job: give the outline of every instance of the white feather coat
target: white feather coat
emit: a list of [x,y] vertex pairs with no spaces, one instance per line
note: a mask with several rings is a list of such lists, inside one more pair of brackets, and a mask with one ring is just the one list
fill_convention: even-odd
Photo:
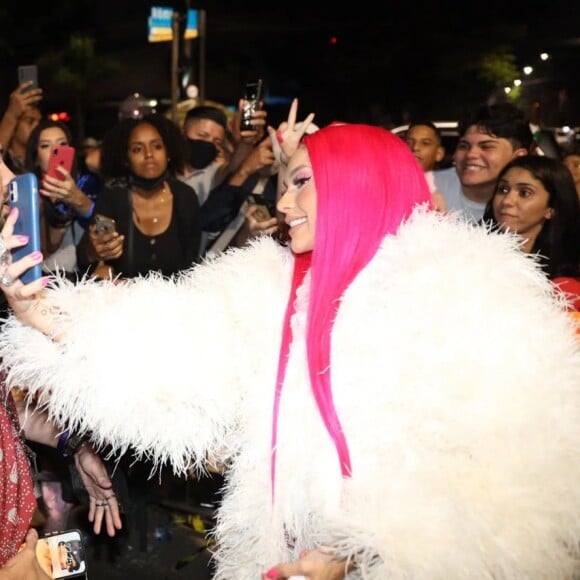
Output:
[[280,406],[276,498],[271,506],[270,443],[273,398],[281,328],[292,269],[291,254],[266,238],[245,249],[232,251],[172,282],[153,277],[119,285],[85,282],[74,287],[63,280],[49,293],[51,301],[71,316],[63,321],[67,340],[61,345],[10,318],[0,339],[0,352],[11,385],[26,385],[34,392],[52,392],[45,400],[54,419],[69,419],[75,429],[92,431],[97,441],[166,463],[182,474],[193,459],[200,468],[207,456],[231,461],[227,489],[218,517],[217,579],[255,580],[278,561],[296,559],[301,550],[323,544],[359,565],[351,577],[398,580],[571,579],[577,563],[580,522],[580,351],[562,300],[512,236],[492,234],[449,217],[418,211],[396,236],[387,237],[378,253],[344,295],[333,332],[332,377],[334,399],[352,455],[353,477],[341,478],[335,449],[322,423],[310,391],[303,340],[308,299],[308,277],[299,292],[292,347]]

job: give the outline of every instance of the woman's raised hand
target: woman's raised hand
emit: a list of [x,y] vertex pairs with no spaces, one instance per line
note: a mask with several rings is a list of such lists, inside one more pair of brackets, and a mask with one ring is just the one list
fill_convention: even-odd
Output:
[[13,263],[10,250],[26,245],[28,241],[28,236],[22,235],[14,235],[14,226],[18,218],[18,210],[14,208],[10,212],[0,234],[0,288],[4,294],[10,307],[16,316],[24,323],[37,328],[43,332],[50,334],[54,329],[56,321],[50,309],[41,305],[41,295],[42,291],[49,281],[49,277],[42,277],[25,285],[20,279],[20,276],[31,267],[42,262],[44,256],[39,252],[34,252]]
[[281,123],[276,131],[269,125],[268,130],[272,142],[272,146],[277,162],[286,165],[289,159],[298,147],[302,138],[312,124],[315,114],[311,113],[301,122],[296,123],[298,107],[298,100],[296,97],[292,102],[287,121]]

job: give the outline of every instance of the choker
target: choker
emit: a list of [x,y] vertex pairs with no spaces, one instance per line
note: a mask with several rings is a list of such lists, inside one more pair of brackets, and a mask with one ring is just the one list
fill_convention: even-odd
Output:
[[164,184],[167,177],[167,172],[164,172],[162,175],[156,178],[143,178],[131,173],[129,177],[129,186],[135,187],[144,191],[150,191],[161,188]]

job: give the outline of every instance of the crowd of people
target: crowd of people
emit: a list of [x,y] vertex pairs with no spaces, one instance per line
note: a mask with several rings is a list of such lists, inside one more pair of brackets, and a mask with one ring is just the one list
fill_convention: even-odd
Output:
[[[349,578],[569,578],[578,572],[579,460],[580,343],[573,314],[580,311],[580,156],[575,149],[550,158],[539,150],[524,114],[511,104],[483,105],[462,118],[457,149],[446,153],[436,126],[429,119],[412,122],[404,139],[379,126],[338,122],[318,128],[313,113],[298,121],[298,100],[293,100],[286,122],[271,128],[265,107],[254,112],[251,130],[240,131],[238,119],[217,106],[193,105],[180,125],[165,114],[151,112],[123,118],[102,137],[96,162],[83,159],[58,180],[46,174],[51,147],[75,144],[67,125],[41,117],[42,89],[13,91],[0,130],[5,165],[0,163],[3,193],[12,174],[34,172],[40,184],[43,251],[13,262],[9,252],[27,242],[13,233],[18,214],[4,205],[0,242],[0,287],[6,300],[0,348],[5,403],[0,414],[2,433],[26,486],[11,498],[22,515],[10,534],[0,535],[0,578],[43,578],[34,554],[32,481],[25,459],[26,437],[73,457],[89,494],[89,519],[112,535],[122,527],[121,510],[99,451],[104,448],[150,462],[153,470],[168,466],[179,476],[206,472],[210,463],[222,465],[225,485],[215,527],[215,579],[289,578],[298,575],[314,580]],[[23,285],[22,272],[42,262],[44,276]],[[447,154],[453,166],[437,167]],[[24,414],[36,405],[32,423]],[[1,518],[11,506],[0,505]]]

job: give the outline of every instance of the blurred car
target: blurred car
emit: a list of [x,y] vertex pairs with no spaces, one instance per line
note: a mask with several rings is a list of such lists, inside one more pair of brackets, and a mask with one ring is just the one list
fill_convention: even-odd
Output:
[[580,146],[580,127],[563,126],[563,127],[548,128],[553,131],[555,139],[558,145],[563,152],[567,152]]

